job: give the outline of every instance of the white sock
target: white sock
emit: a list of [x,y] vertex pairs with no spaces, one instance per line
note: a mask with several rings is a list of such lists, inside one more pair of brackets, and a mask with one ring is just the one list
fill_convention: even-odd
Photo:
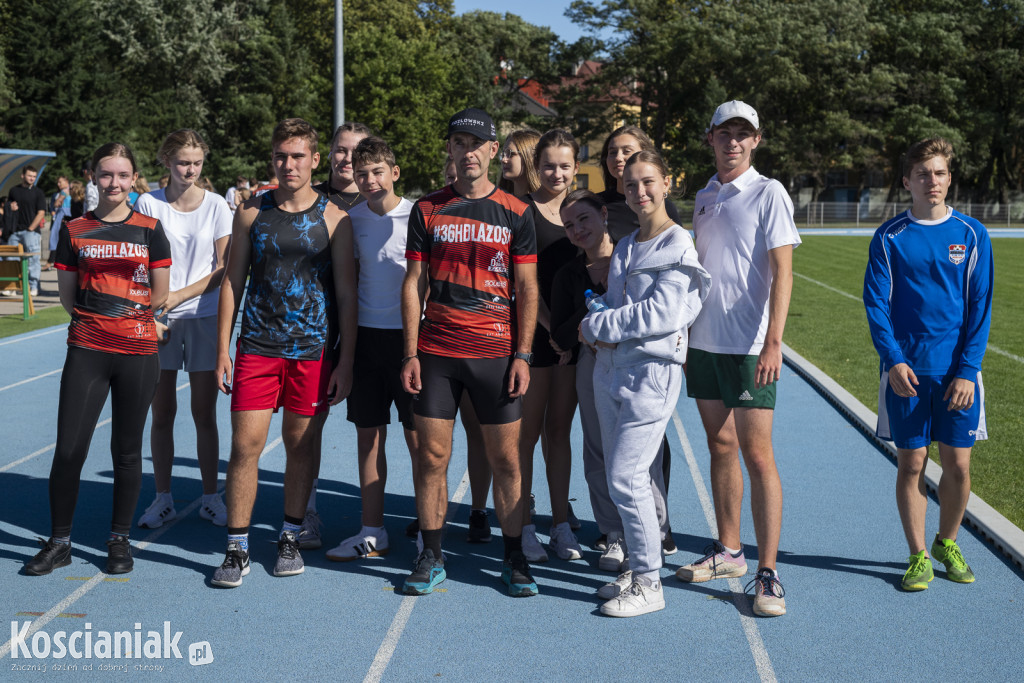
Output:
[[202,499],[202,504],[208,504],[215,499],[219,498],[219,493],[214,493],[212,494],[203,494]]
[[724,550],[729,554],[733,556],[734,556],[738,555],[741,551],[741,549],[734,549],[727,547],[723,545]]
[[372,527],[363,525],[360,531],[360,536],[366,537],[367,536],[372,536],[379,539],[383,534],[385,532],[385,528],[383,526],[379,527]]

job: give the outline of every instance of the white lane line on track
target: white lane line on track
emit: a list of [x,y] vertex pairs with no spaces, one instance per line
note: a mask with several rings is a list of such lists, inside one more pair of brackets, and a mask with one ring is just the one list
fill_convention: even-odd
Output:
[[[728,584],[734,604],[738,611],[742,627],[750,648],[760,680],[764,683],[776,683],[777,679],[771,661],[739,579],[729,577]],[[712,501],[698,466],[684,427],[676,409],[672,416],[686,459],[711,535],[717,538],[717,524]]]
[[21,342],[47,335],[67,331],[67,326],[61,326],[61,327],[47,331],[11,340],[0,342],[0,346],[4,346]]
[[25,379],[20,381],[0,388],[0,392],[20,386],[30,382],[57,374],[63,372],[63,367],[46,373]]
[[[794,272],[794,275],[819,286],[849,299],[862,302],[862,299],[843,291],[830,286],[825,283],[819,281],[799,273]],[[1024,364],[1024,357],[1012,353],[988,343],[987,351],[991,351],[999,355],[1006,357],[1019,363]]]
[[[364,680],[364,683],[380,683],[385,670],[397,647],[398,642],[407,624],[417,600],[417,596],[405,596],[402,601]],[[467,469],[448,507],[446,526],[454,517],[455,511],[457,510],[469,487],[469,474]]]
[[[70,606],[107,577],[107,573],[99,572],[45,613],[33,621],[25,637],[27,639],[60,614],[66,611]],[[136,557],[179,521],[189,515],[201,505],[202,497],[196,499],[178,514],[175,519],[148,534],[144,539],[134,545],[134,553]],[[278,437],[267,445],[260,454],[261,458],[282,443],[282,438]],[[0,658],[4,658],[10,653],[12,641],[8,640],[0,648]]]
[[[17,460],[0,467],[0,473],[4,472],[38,456],[48,452],[54,449],[56,444],[52,443],[36,451]],[[107,425],[111,422],[111,418],[107,418],[107,419],[97,423],[96,429]]]

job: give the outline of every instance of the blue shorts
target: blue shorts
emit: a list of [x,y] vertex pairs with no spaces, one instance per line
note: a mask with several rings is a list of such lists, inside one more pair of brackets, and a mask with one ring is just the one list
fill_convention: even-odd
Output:
[[948,401],[942,398],[953,377],[931,376],[918,376],[919,385],[915,387],[918,396],[906,398],[897,396],[888,382],[888,372],[881,376],[884,383],[884,401],[880,401],[880,408],[878,434],[881,438],[891,438],[897,447],[903,449],[914,449],[926,447],[935,440],[953,447],[971,448],[978,438],[986,438],[983,413],[984,394],[981,382],[980,373],[975,384],[975,401],[969,409],[953,411],[947,409]]

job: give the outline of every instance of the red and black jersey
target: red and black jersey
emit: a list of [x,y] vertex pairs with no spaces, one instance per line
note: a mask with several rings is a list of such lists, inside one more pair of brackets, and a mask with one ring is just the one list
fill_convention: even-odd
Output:
[[497,358],[511,355],[516,337],[514,264],[537,263],[537,249],[533,218],[524,202],[497,188],[485,198],[466,199],[449,186],[419,200],[410,215],[405,258],[428,263],[429,290],[418,342],[419,351],[441,356],[465,358]]
[[68,338],[68,345],[121,354],[151,354],[157,352],[157,339],[150,297],[150,269],[171,266],[171,247],[158,220],[135,211],[120,222],[103,222],[90,212],[61,226],[55,261],[57,269],[78,272],[78,288]]

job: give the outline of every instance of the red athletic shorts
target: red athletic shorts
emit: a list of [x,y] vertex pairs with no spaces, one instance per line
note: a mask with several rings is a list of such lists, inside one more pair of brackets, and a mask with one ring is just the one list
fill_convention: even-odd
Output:
[[244,411],[272,409],[276,412],[281,407],[297,414],[311,416],[325,412],[330,408],[327,391],[334,364],[326,359],[323,352],[318,360],[297,360],[237,352],[233,370],[231,398],[231,411]]

